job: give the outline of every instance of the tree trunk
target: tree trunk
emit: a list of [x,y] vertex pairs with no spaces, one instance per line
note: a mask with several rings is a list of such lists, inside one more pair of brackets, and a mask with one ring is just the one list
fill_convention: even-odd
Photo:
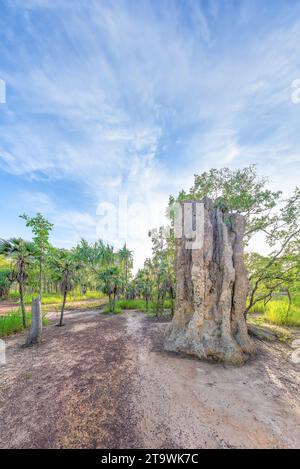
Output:
[[42,325],[41,303],[39,299],[39,298],[32,300],[32,305],[31,309],[32,319],[29,335],[25,344],[25,346],[29,346],[37,343],[41,341]]
[[173,318],[174,315],[174,298],[173,287],[171,287],[170,290],[171,307],[171,314]]
[[292,301],[291,294],[289,289],[287,287],[286,292],[288,297],[289,305],[288,303],[288,308],[287,312],[285,316],[285,321],[287,322],[289,317],[290,309],[291,311]]
[[59,324],[60,327],[63,326],[63,318],[64,312],[66,301],[67,295],[67,291],[65,291],[63,297],[63,302],[61,312]]
[[292,299],[291,294],[289,289],[287,287],[286,291],[288,298],[288,303],[289,301],[288,308],[288,313],[290,312],[292,304]]
[[24,329],[26,329],[27,325],[26,316],[26,311],[24,301],[24,290],[22,282],[20,282],[19,285],[20,301],[22,316],[22,320]]
[[[244,218],[239,215],[229,217],[218,209],[213,207],[212,201],[205,199],[201,202],[188,202],[190,209],[190,216],[183,208],[186,203],[181,204],[182,208],[180,223],[181,228],[184,232],[181,238],[176,237],[176,252],[175,271],[177,283],[176,304],[174,317],[166,332],[166,341],[165,345],[167,350],[184,352],[201,358],[214,360],[234,364],[242,364],[254,351],[254,347],[248,335],[246,323],[243,314],[245,310],[248,287],[248,282],[243,257]],[[192,231],[186,234],[185,226],[192,222]],[[195,232],[200,242],[192,246],[190,242],[195,239]]]
[[112,312],[115,312],[115,307],[116,295],[116,291],[114,291],[113,295],[113,299],[112,306],[113,304],[112,308]]
[[128,282],[128,265],[126,260],[125,263],[125,295],[127,299]]
[[41,303],[42,300],[42,261],[40,258],[39,265],[39,299]]

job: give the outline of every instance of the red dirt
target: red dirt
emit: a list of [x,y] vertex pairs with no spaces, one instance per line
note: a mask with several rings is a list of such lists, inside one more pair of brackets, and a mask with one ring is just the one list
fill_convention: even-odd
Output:
[[0,448],[219,448],[226,447],[275,448],[300,447],[300,367],[290,362],[290,349],[282,343],[268,344],[257,342],[259,355],[243,367],[235,368],[204,362],[165,352],[163,346],[164,323],[147,319],[142,313],[131,312],[116,316],[104,316],[95,311],[80,313],[66,313],[66,327],[58,328],[52,324],[44,329],[42,344],[28,349],[19,348],[25,338],[20,334],[7,339],[7,364],[0,367]]
[[[81,309],[83,310],[91,305],[95,308],[99,303],[99,306],[104,304],[107,302],[107,298],[102,298],[96,299],[90,298],[92,299],[76,300],[72,301],[72,300],[67,301],[66,310],[77,309]],[[8,301],[0,301],[0,316],[11,312],[11,311],[19,308],[20,304],[16,302]],[[55,303],[43,305],[43,310],[50,311],[55,309],[59,309],[61,307],[61,303]],[[31,308],[30,305],[26,305],[26,311],[30,312]]]

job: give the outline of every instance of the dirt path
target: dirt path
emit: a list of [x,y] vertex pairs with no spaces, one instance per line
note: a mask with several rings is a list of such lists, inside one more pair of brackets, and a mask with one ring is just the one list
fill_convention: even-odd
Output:
[[[65,310],[80,310],[84,311],[84,310],[89,308],[94,309],[108,302],[107,298],[98,298],[100,299],[92,298],[81,300],[68,300],[66,305]],[[0,301],[0,316],[10,313],[16,310],[20,307],[19,303],[6,300],[8,301]],[[61,306],[61,303],[54,303],[50,304],[43,304],[42,310],[47,312],[49,311],[60,310]],[[31,312],[31,305],[26,305],[25,308],[27,312]]]
[[258,342],[259,352],[257,358],[242,368],[230,368],[191,359],[165,352],[162,347],[165,324],[148,320],[140,313],[132,312],[117,316],[103,316],[94,310],[83,313],[66,313],[66,327],[60,329],[52,325],[45,328],[42,345],[29,349],[19,349],[24,337],[17,335],[7,340],[7,364],[0,367],[0,448],[64,448],[147,448],[300,447],[300,367],[290,362],[288,347],[279,343],[269,345]]
[[18,309],[19,305],[18,303],[10,301],[2,301],[0,304],[0,316],[11,312],[12,311]]

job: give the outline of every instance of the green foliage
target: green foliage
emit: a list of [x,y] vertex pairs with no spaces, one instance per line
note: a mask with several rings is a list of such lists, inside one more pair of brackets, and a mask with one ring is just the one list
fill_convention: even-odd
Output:
[[[146,301],[141,299],[136,299],[134,300],[120,300],[116,301],[115,305],[115,309],[114,313],[118,314],[122,312],[124,310],[134,310],[143,312],[147,312],[147,310]],[[155,302],[150,301],[148,307],[148,312],[156,313],[156,306]],[[169,309],[171,308],[171,304],[170,300],[165,300],[164,305],[164,309]],[[107,313],[111,312],[109,306],[109,304],[107,304],[102,312]]]
[[49,265],[52,271],[52,277],[59,283],[62,293],[66,292],[70,292],[73,288],[76,275],[77,272],[80,268],[80,263],[78,262],[74,251],[70,251],[63,249],[59,249],[51,248],[51,255],[49,261]]
[[11,269],[8,267],[3,267],[5,266],[1,267],[0,268],[0,298],[6,296],[7,296],[11,284],[11,280],[12,274]]
[[287,304],[283,302],[272,302],[267,304],[266,309],[265,316],[266,320],[272,323],[280,325],[295,326],[300,326],[300,308],[294,307],[292,306],[289,311]]
[[122,292],[125,297],[129,296],[128,295],[128,282],[130,281],[131,277],[131,272],[133,265],[133,253],[127,248],[126,243],[125,243],[122,249],[120,249],[117,253],[117,262],[120,268],[120,270],[122,277]]
[[45,259],[45,257],[48,252],[50,248],[49,239],[49,235],[54,225],[50,223],[41,213],[37,213],[36,217],[30,217],[24,214],[19,217],[24,219],[26,223],[26,227],[31,228],[33,235],[33,239],[34,253],[38,261],[39,265],[39,298],[42,299],[42,282],[43,266]]
[[49,246],[49,234],[53,228],[54,225],[47,220],[41,213],[37,213],[36,217],[30,217],[26,214],[20,215],[20,218],[24,219],[26,223],[26,227],[31,228],[33,235],[33,242],[39,257],[43,256]]
[[8,240],[0,240],[0,255],[4,256],[11,261],[12,265],[12,270],[11,279],[16,281],[18,283],[20,296],[20,301],[22,313],[23,326],[26,327],[26,318],[24,300],[24,290],[27,278],[28,278],[28,269],[32,261],[34,252],[34,248],[33,243],[25,241],[20,238],[12,238]]
[[193,187],[187,192],[181,191],[176,198],[171,196],[169,202],[169,210],[171,223],[173,223],[176,210],[176,203],[193,199],[200,200],[206,197],[211,198],[215,206],[222,210],[225,223],[231,223],[232,217],[236,214],[242,214],[246,221],[245,244],[257,233],[262,233],[271,252],[267,257],[256,253],[249,253],[246,257],[246,262],[249,273],[250,284],[249,299],[246,313],[255,305],[261,301],[265,302],[269,300],[273,294],[285,290],[289,295],[291,289],[300,287],[300,189],[296,188],[292,196],[282,201],[280,192],[273,192],[266,187],[267,179],[258,177],[255,166],[250,166],[242,169],[232,170],[227,168],[211,170],[195,176]]
[[[4,337],[21,331],[25,328],[23,326],[22,315],[20,311],[13,311],[5,315],[1,316],[0,317],[0,337]],[[30,326],[31,320],[31,316],[28,312],[28,314],[26,314],[27,320],[27,322]],[[43,324],[46,325],[48,324],[48,320],[44,315],[43,320]]]
[[244,215],[247,224],[246,233],[246,237],[248,240],[258,231],[267,229],[274,221],[270,212],[277,204],[282,192],[273,192],[265,187],[267,182],[266,178],[259,178],[257,174],[255,165],[252,165],[241,169],[232,170],[228,168],[214,169],[194,176],[194,184],[189,192],[181,191],[176,199],[171,196],[169,200],[169,207],[173,206],[175,202],[179,202],[192,199],[196,200],[200,200],[206,197],[211,198],[214,202],[215,206],[220,208],[228,216],[237,213]]
[[120,314],[122,312],[122,308],[117,304],[115,304],[113,310],[111,307],[109,303],[107,304],[106,304],[103,310],[103,314],[112,314],[110,313],[116,314]]
[[250,276],[250,281],[251,289],[249,297],[250,299],[248,309],[249,309],[258,302],[269,298],[274,293],[284,290],[290,295],[291,289],[300,288],[300,191],[297,187],[292,196],[284,201],[277,214],[275,222],[265,231],[266,237],[266,241],[273,250],[268,256],[263,256],[253,253],[246,256],[246,262]]
[[[175,245],[173,222],[175,202],[206,197],[212,198],[214,203],[222,212],[226,223],[231,223],[233,215],[240,212],[246,219],[246,242],[257,233],[263,233],[271,252],[265,256],[255,253],[246,254],[246,262],[250,279],[250,290],[246,312],[256,310],[264,314],[268,320],[279,323],[283,321],[298,323],[298,307],[294,293],[300,290],[300,189],[296,188],[291,197],[282,201],[280,192],[273,192],[266,187],[266,179],[258,177],[254,165],[243,169],[231,170],[227,168],[211,170],[195,176],[193,187],[187,192],[181,191],[177,197],[170,197],[169,207],[171,226],[166,229],[162,227],[150,233],[152,244],[152,258],[146,260],[143,268],[132,278],[133,253],[125,245],[115,253],[113,247],[101,240],[91,243],[83,239],[73,250],[56,249],[50,245],[48,238],[53,226],[40,212],[32,219],[25,214],[21,216],[33,233],[33,242],[29,243],[21,239],[14,238],[0,241],[0,293],[7,288],[7,280],[14,282],[11,288],[20,290],[9,293],[9,298],[21,300],[22,309],[25,315],[25,304],[30,306],[33,292],[43,292],[43,305],[58,304],[63,301],[58,292],[65,292],[65,298],[75,301],[80,301],[88,298],[99,299],[105,295],[109,296],[109,305],[105,308],[111,312],[119,312],[125,309],[135,309],[161,315],[166,307],[173,312],[176,286],[174,271]],[[274,296],[285,292],[287,298],[275,302]]]
[[0,268],[8,268],[10,267],[10,263],[8,259],[3,255],[0,254]]
[[103,292],[109,296],[109,308],[110,312],[115,312],[115,302],[118,291],[121,287],[121,281],[119,268],[113,265],[107,268],[99,273],[98,277],[101,284],[101,288]]
[[89,243],[84,239],[82,239],[75,249],[75,255],[82,265],[88,265],[90,270],[91,270],[96,274],[105,267],[109,266],[110,264],[114,263],[115,255],[112,246],[106,244],[101,240],[99,240],[94,243]]
[[145,311],[146,309],[146,303],[144,300],[136,299],[134,300],[121,300],[117,301],[116,306],[120,308],[122,309],[120,310],[136,310]]
[[292,298],[292,305],[290,308],[288,298],[282,297],[276,298],[265,304],[261,301],[255,304],[250,311],[252,313],[257,313],[263,316],[265,320],[273,324],[279,325],[292,326],[300,326],[300,295]]

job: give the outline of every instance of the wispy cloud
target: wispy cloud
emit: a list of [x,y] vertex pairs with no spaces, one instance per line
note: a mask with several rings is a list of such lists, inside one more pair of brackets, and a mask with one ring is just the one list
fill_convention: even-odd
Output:
[[[105,200],[116,202],[119,193],[127,194],[131,202],[144,202],[152,204],[153,212],[160,214],[154,222],[161,222],[168,195],[190,185],[193,173],[215,166],[240,166],[251,163],[258,163],[260,170],[273,176],[277,187],[283,188],[289,178],[294,182],[299,175],[300,149],[299,117],[300,107],[291,102],[291,82],[300,76],[300,5],[293,2],[247,0],[239,2],[196,1],[178,2],[122,1],[4,0],[4,14],[0,19],[0,77],[7,82],[7,104],[0,108],[0,170],[34,185],[33,192],[45,192],[50,185],[65,183],[66,191],[70,182],[80,185],[83,199],[89,200],[89,207],[75,208],[62,190],[59,201],[49,203],[49,211],[68,213],[71,226],[89,226],[89,235],[94,231],[94,216],[98,203]],[[83,212],[82,223],[76,216]],[[280,180],[279,172],[284,175],[285,181]]]

